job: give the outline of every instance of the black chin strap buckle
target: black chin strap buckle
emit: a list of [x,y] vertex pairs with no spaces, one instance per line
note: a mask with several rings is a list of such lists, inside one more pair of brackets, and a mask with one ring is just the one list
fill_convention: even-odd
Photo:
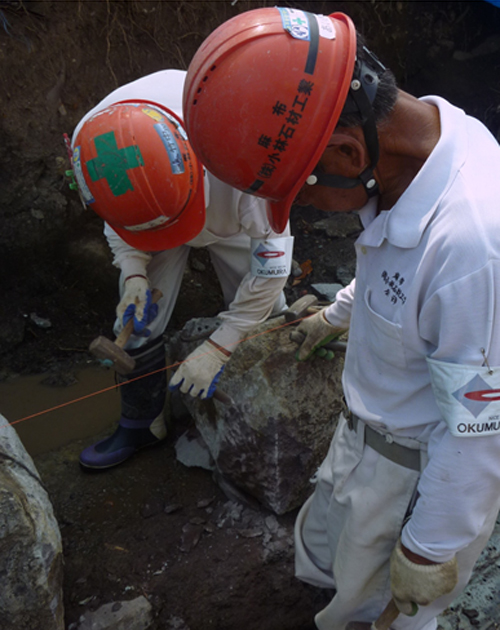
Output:
[[379,193],[379,189],[378,184],[374,176],[372,167],[370,166],[365,169],[358,177],[364,187],[366,193],[369,199],[378,195]]

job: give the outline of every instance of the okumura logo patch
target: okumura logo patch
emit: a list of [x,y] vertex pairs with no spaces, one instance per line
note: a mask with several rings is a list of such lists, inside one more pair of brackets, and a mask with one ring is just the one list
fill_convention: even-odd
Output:
[[500,367],[491,368],[448,363],[427,358],[433,389],[438,406],[449,429],[452,434],[459,437],[469,437],[500,434]]

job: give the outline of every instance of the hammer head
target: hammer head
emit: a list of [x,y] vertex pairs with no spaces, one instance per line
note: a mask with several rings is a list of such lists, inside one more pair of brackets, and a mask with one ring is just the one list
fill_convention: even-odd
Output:
[[125,375],[131,372],[135,366],[135,360],[129,356],[127,352],[121,348],[115,343],[103,336],[99,336],[90,344],[89,349],[91,353],[102,361],[107,365],[114,368],[120,375]]
[[309,314],[307,310],[318,303],[318,298],[311,294],[306,294],[297,300],[286,310],[284,314],[285,320],[288,323],[298,320],[304,317]]

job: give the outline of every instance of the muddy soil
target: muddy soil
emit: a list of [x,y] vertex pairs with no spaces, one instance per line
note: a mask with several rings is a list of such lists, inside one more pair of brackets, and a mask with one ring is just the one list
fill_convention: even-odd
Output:
[[[117,297],[117,270],[112,267],[99,218],[82,209],[64,178],[65,156],[61,133],[70,133],[84,113],[115,86],[164,67],[186,67],[194,51],[211,29],[235,12],[275,2],[175,2],[144,1],[0,2],[0,18],[9,20],[0,31],[0,79],[6,88],[0,98],[1,147],[0,198],[2,222],[0,263],[3,268],[0,340],[0,382],[42,374],[45,387],[67,394],[93,360],[87,346],[100,333],[110,337]],[[96,609],[102,604],[146,595],[155,609],[155,630],[202,630],[208,627],[223,630],[313,630],[313,614],[324,606],[329,596],[294,579],[292,531],[295,512],[279,517],[220,488],[206,469],[187,468],[175,460],[174,442],[185,426],[172,424],[168,439],[161,445],[143,452],[115,470],[93,475],[79,469],[79,451],[101,435],[74,440],[69,436],[66,445],[36,451],[35,462],[50,493],[63,538],[65,558],[65,603],[67,627],[73,629],[83,611]],[[352,15],[384,61],[393,67],[403,88],[417,95],[439,93],[483,120],[497,137],[500,129],[500,10],[480,0],[464,2],[367,2],[283,3],[328,13],[341,9]],[[297,284],[286,287],[290,302],[319,282],[343,282],[353,270],[354,233],[333,239],[313,225],[325,215],[312,209],[292,211],[296,261],[312,271]],[[206,252],[194,252],[169,329],[178,330],[191,316],[215,316],[223,303]],[[98,396],[85,403],[90,425],[98,415],[103,437],[117,420]],[[33,445],[47,432],[49,413],[40,415],[30,429]],[[42,399],[35,399],[35,410],[45,410]],[[74,413],[69,405],[65,418],[71,424]],[[14,410],[8,420],[23,420]]]
[[214,481],[210,472],[199,468],[187,468],[176,461],[173,446],[174,430],[166,443],[141,453],[118,469],[101,474],[88,474],[79,469],[78,455],[85,442],[77,441],[56,452],[35,457],[36,464],[51,494],[63,537],[65,561],[65,603],[67,624],[70,629],[85,610],[93,610],[105,603],[127,600],[144,594],[154,607],[156,630],[213,628],[219,630],[313,629],[312,615],[324,605],[326,595],[298,582],[293,576],[293,554],[292,531],[294,513],[277,517],[265,510],[225,494]]

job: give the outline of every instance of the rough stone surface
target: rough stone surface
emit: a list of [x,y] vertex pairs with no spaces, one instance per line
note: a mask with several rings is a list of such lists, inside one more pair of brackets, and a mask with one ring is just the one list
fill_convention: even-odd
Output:
[[470,581],[463,593],[453,603],[438,619],[438,630],[496,630],[500,628],[500,613],[499,609],[500,585],[500,518],[496,524],[495,529],[486,547],[483,551],[476,564]]
[[[341,374],[344,356],[340,354],[332,361],[315,360],[301,363],[293,359],[298,346],[289,340],[290,327],[283,327],[284,317],[270,320],[252,333],[252,337],[238,345],[219,382],[218,388],[232,399],[232,403],[226,404],[214,399],[202,401],[185,396],[184,401],[191,413],[220,473],[238,488],[245,491],[277,514],[283,514],[301,505],[310,491],[309,480],[325,456],[341,406]],[[184,359],[200,342],[182,342],[182,333],[169,344],[170,360],[177,361]]]
[[361,224],[358,216],[352,213],[346,214],[337,214],[333,213],[320,220],[313,223],[313,229],[317,231],[324,232],[329,238],[344,238],[359,233],[361,229]]
[[175,448],[177,460],[187,467],[197,466],[209,470],[214,470],[214,464],[210,453],[204,441],[199,434],[192,435],[187,431],[178,438],[175,444]]
[[338,283],[318,283],[316,284],[312,284],[311,287],[319,296],[329,301],[333,302],[335,299],[337,294],[343,287],[343,285]]
[[0,415],[0,627],[4,630],[64,630],[62,589],[63,569],[62,542],[58,526],[49,497],[38,474],[36,467],[20,441],[15,430],[4,417]]
[[93,612],[86,612],[80,619],[78,630],[147,630],[151,625],[153,620],[152,611],[152,606],[143,595],[132,600],[128,601],[110,603],[102,606],[97,610]]

